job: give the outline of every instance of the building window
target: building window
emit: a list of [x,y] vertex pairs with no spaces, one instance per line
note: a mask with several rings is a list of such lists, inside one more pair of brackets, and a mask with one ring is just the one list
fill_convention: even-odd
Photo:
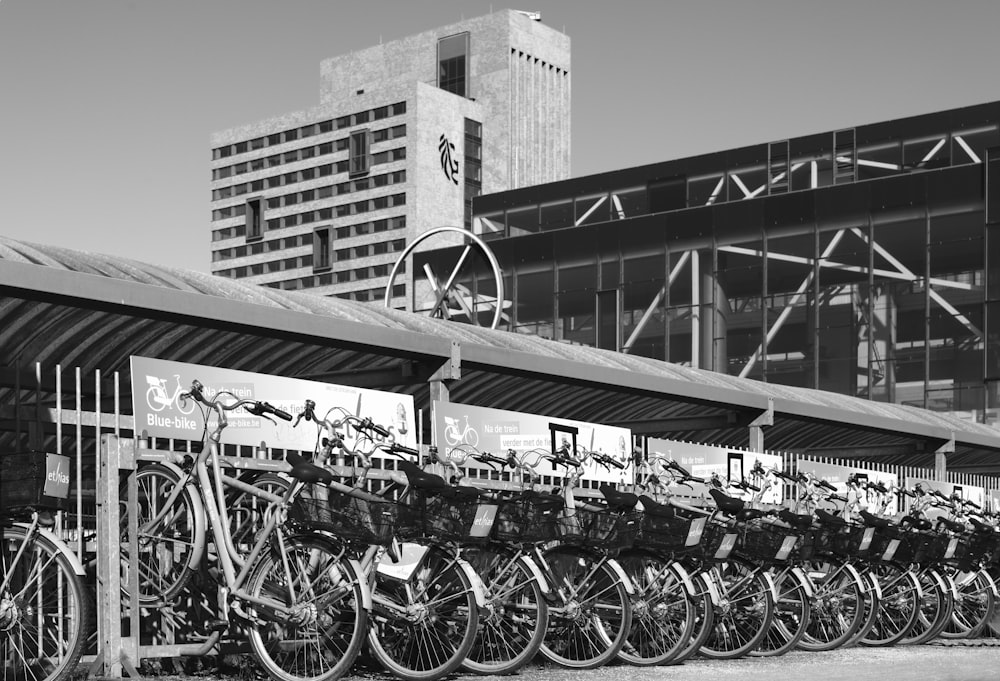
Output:
[[350,165],[349,174],[352,176],[367,173],[369,169],[369,164],[370,133],[368,129],[352,132],[350,138]]
[[438,87],[463,97],[467,96],[467,62],[469,50],[469,32],[459,34],[438,40]]
[[327,269],[332,266],[331,227],[315,229],[313,241],[313,267],[314,271]]
[[472,205],[474,197],[481,195],[482,191],[482,179],[481,175],[482,161],[482,124],[466,117],[465,122],[464,149],[465,172],[464,185],[464,226],[468,229],[472,229]]
[[263,234],[263,210],[262,203],[260,198],[247,200],[245,209],[246,219],[246,236],[247,240],[253,240],[262,238]]

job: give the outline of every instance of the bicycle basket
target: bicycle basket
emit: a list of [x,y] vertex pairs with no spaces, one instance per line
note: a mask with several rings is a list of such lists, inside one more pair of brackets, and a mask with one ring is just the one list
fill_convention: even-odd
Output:
[[673,550],[682,550],[686,547],[696,545],[701,541],[701,534],[704,530],[705,518],[692,519],[684,517],[678,514],[665,515],[659,514],[644,513],[641,520],[639,540],[643,545],[658,549]]
[[308,528],[332,533],[345,541],[369,544],[388,545],[396,533],[399,508],[395,502],[387,501],[363,499],[330,491],[330,499],[307,498],[300,495],[289,510],[289,521]]
[[787,560],[794,549],[798,539],[796,533],[790,528],[785,528],[766,523],[758,525],[746,525],[740,537],[738,552],[752,559],[766,561]]
[[500,501],[493,527],[492,537],[499,541],[515,543],[535,543],[547,541],[557,538],[557,522],[563,503],[562,499],[551,497],[527,497],[523,496],[513,499]]
[[632,546],[639,530],[640,514],[635,512],[622,514],[611,512],[607,510],[596,510],[576,508],[571,515],[564,515],[557,520],[557,533],[559,540],[565,543],[577,544],[602,548],[610,550],[618,550]]
[[992,531],[974,531],[964,542],[965,546],[964,555],[958,556],[959,566],[963,571],[970,571],[981,565],[989,563],[997,552],[1000,535]]
[[709,521],[704,525],[700,543],[690,548],[687,553],[693,557],[708,560],[725,560],[736,546],[737,533],[723,523]]
[[815,552],[821,554],[834,555],[842,557],[863,557],[869,554],[873,535],[874,529],[858,525],[839,525],[827,524],[822,526],[816,538]]
[[33,509],[69,510],[68,498],[70,493],[71,469],[71,460],[68,456],[36,451],[17,453],[0,453],[0,514],[4,515],[15,514]]
[[415,489],[402,507],[400,518],[400,534],[407,539],[432,537],[446,541],[457,541],[461,542],[488,536],[493,527],[497,508],[496,503],[481,503],[477,496],[462,493],[452,494],[437,494],[429,493]]

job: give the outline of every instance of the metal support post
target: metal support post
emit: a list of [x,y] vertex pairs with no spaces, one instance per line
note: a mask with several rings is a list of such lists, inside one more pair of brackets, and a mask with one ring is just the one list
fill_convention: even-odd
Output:
[[[431,445],[437,443],[438,439],[435,404],[439,402],[446,403],[450,401],[450,394],[449,387],[450,383],[461,378],[461,344],[452,340],[451,347],[451,356],[428,379],[429,387],[431,431]],[[423,443],[418,443],[423,447]]]
[[947,454],[951,454],[955,452],[955,440],[954,433],[952,433],[951,439],[935,450],[935,479],[940,482],[947,482]]
[[[110,433],[101,437],[97,491],[97,521],[98,539],[97,572],[97,592],[99,627],[99,651],[90,673],[109,678],[122,678],[123,672],[134,679],[140,676],[134,664],[138,659],[138,638],[139,632],[138,607],[129,606],[129,637],[122,636],[122,622],[123,606],[122,599],[120,521],[119,470],[129,471],[129,496],[134,499],[136,490],[134,441],[122,439]],[[131,594],[137,593],[138,559],[136,547],[137,519],[131,512],[128,519],[132,544],[128,552],[129,564],[129,590]]]
[[773,399],[768,397],[768,404],[767,409],[751,422],[749,426],[749,450],[763,454],[764,450],[764,439],[763,428],[774,425],[774,414]]

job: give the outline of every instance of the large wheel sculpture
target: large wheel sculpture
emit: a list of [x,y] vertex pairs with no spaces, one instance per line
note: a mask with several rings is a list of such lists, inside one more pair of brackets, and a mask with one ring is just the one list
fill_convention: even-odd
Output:
[[472,324],[479,325],[478,314],[472,308],[468,291],[456,283],[456,279],[474,246],[478,249],[490,266],[493,275],[497,299],[493,300],[494,312],[490,328],[497,328],[501,320],[505,300],[502,271],[496,258],[492,251],[480,237],[463,228],[446,226],[432,229],[422,234],[410,244],[400,255],[390,273],[384,300],[385,307],[389,307],[396,278],[408,256],[412,254],[417,246],[428,239],[443,233],[457,233],[473,242],[466,244],[455,266],[443,283],[432,270],[429,264],[425,264],[424,273],[436,298],[428,314],[450,319],[449,304],[453,304],[467,316]]

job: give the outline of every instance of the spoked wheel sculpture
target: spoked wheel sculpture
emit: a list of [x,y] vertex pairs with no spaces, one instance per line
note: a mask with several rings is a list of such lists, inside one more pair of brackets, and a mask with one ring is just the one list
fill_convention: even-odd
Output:
[[[496,257],[485,241],[464,228],[444,226],[432,229],[422,234],[407,246],[395,263],[390,273],[384,300],[385,307],[391,307],[392,292],[398,276],[402,275],[405,262],[421,243],[436,237],[443,241],[448,239],[440,235],[457,234],[463,236],[465,245],[450,273],[443,280],[428,262],[422,268],[428,287],[425,291],[429,300],[413,304],[416,310],[425,310],[430,316],[448,319],[468,319],[469,323],[479,326],[483,324],[484,313],[493,312],[489,327],[496,329],[502,320],[509,322],[509,318],[502,310],[511,304],[504,298],[504,285],[502,272]],[[491,269],[495,294],[474,293],[459,277],[463,267],[472,266],[470,256],[474,251]],[[416,288],[417,274],[412,277]]]

